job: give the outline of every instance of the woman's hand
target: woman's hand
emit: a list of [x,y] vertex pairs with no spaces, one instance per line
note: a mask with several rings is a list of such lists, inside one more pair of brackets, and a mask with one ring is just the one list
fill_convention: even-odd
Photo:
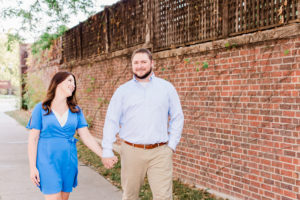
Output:
[[36,168],[32,168],[30,171],[30,177],[32,181],[36,186],[40,186],[40,181],[39,172],[37,168],[35,167]]
[[102,156],[101,160],[105,168],[110,169],[118,162],[118,157],[114,156],[109,158],[103,158]]
[[84,144],[95,153],[100,157],[102,162],[105,167],[105,168],[109,169],[113,167],[118,161],[118,157],[114,156],[107,158],[103,158],[102,155],[102,149],[94,138],[90,133],[87,127],[82,127],[84,128],[80,128],[77,130],[80,137]]

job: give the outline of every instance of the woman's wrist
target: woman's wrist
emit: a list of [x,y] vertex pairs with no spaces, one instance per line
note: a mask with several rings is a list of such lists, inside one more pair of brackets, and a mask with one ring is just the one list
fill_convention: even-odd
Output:
[[30,170],[38,168],[35,166],[37,165],[31,165],[30,168]]

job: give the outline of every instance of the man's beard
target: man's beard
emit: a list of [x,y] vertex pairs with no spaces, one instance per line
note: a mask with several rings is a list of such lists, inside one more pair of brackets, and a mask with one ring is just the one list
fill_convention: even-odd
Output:
[[152,68],[150,68],[150,70],[144,74],[145,75],[140,76],[135,73],[134,74],[136,78],[140,79],[144,79],[148,77],[152,72]]

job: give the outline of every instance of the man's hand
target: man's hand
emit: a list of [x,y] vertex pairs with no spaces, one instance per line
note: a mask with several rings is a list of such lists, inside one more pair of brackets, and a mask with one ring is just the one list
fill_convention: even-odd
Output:
[[105,168],[110,169],[118,162],[118,158],[115,156],[113,157],[105,158],[101,158],[103,164]]

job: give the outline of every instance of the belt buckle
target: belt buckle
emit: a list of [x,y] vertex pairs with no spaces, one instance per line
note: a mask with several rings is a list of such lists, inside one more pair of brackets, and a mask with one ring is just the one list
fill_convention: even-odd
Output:
[[144,143],[144,150],[146,150],[146,145]]

